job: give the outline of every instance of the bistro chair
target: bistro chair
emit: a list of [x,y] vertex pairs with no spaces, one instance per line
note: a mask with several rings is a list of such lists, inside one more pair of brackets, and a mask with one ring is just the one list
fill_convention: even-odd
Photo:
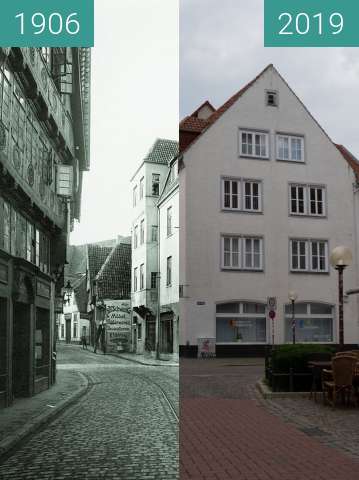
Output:
[[353,382],[354,372],[357,361],[357,357],[352,355],[341,355],[333,357],[332,362],[332,371],[323,370],[322,377],[323,403],[329,402],[334,408],[336,406],[338,395],[342,398],[343,403],[348,404],[353,390]]

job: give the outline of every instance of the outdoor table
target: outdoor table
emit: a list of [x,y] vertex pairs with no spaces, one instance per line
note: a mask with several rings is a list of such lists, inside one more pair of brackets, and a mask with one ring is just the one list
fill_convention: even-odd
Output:
[[332,364],[331,360],[328,360],[324,361],[310,361],[308,362],[308,366],[312,371],[312,383],[310,395],[310,398],[312,398],[314,392],[314,399],[316,402],[317,384],[318,380],[321,380],[322,373],[323,369],[331,369],[332,365]]

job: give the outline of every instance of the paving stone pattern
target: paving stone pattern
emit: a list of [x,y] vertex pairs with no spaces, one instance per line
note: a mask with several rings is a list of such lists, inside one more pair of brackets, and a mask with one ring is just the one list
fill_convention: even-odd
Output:
[[174,400],[178,389],[178,370],[170,367],[148,367],[131,363],[111,356],[95,355],[91,352],[82,351],[78,346],[65,346],[59,354],[59,369],[71,371],[77,369],[86,375],[93,384],[91,390],[82,400],[42,431],[34,436],[0,467],[0,478],[5,480],[40,479],[65,479],[174,480],[179,478],[178,469],[178,425],[161,391],[150,380],[156,381]]
[[268,401],[260,397],[255,387],[256,381],[263,376],[263,365],[261,361],[236,359],[228,360],[219,359],[203,361],[185,359],[180,366],[181,417],[180,450],[180,476],[181,480],[346,480],[359,479],[359,474],[358,409],[333,409],[307,399],[279,399]]

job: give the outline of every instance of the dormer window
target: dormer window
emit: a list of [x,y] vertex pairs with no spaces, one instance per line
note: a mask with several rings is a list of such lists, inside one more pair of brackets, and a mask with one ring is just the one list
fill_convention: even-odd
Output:
[[278,105],[278,93],[274,91],[266,91],[266,105],[269,106],[277,107]]

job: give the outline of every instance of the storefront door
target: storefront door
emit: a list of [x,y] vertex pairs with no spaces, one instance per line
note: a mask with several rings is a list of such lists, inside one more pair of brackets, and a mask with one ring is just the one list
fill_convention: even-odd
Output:
[[5,298],[0,298],[0,407],[5,405],[6,401],[7,381],[7,373],[8,369],[7,360],[7,302]]
[[161,316],[161,352],[164,353],[169,353],[167,354],[173,353],[173,320],[172,315]]
[[30,346],[31,342],[30,317],[30,305],[16,302],[14,303],[13,320],[13,344],[12,355],[13,375],[12,380],[14,397],[19,397],[28,396],[30,393]]

